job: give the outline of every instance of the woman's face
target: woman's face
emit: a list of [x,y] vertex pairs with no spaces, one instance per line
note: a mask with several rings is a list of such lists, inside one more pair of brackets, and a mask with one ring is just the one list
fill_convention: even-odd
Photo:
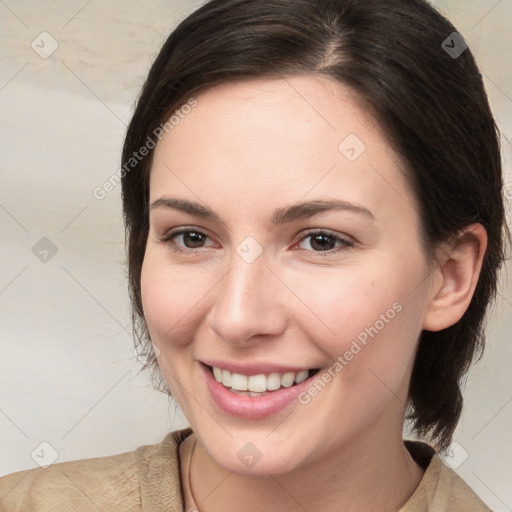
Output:
[[428,266],[420,241],[417,205],[399,163],[372,117],[359,107],[348,90],[324,78],[292,77],[222,85],[198,95],[196,104],[160,141],[155,151],[150,183],[150,227],[142,273],[142,297],[145,316],[166,382],[207,451],[223,467],[237,473],[265,474],[291,471],[328,456],[382,443],[401,435],[402,421],[416,345],[431,292]]

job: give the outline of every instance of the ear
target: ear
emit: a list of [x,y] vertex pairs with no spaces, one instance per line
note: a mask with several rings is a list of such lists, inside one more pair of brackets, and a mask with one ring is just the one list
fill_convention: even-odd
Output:
[[463,315],[468,308],[478,281],[487,244],[487,234],[482,224],[472,224],[460,232],[451,240],[440,245],[437,254],[437,265],[431,280],[431,295],[424,315],[422,328],[431,331],[438,331],[454,325]]

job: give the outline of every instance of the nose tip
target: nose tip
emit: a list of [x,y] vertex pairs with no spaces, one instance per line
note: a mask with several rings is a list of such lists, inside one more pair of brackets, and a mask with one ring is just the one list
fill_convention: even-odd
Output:
[[277,281],[262,259],[248,263],[240,258],[233,266],[218,287],[209,316],[209,324],[213,331],[224,340],[233,344],[244,344],[260,337],[270,338],[278,336],[283,333],[286,328],[286,315],[284,305],[280,300],[280,294],[277,288]]

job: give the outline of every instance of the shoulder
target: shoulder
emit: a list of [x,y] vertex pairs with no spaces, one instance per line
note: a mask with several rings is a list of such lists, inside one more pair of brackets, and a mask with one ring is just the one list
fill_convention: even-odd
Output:
[[124,510],[131,511],[140,510],[139,486],[135,462],[135,451],[112,456],[58,463],[45,469],[39,468],[14,473],[0,479],[0,511],[40,512],[64,510],[66,505],[73,504],[73,510],[99,510],[108,503],[117,503],[122,497]]
[[154,477],[162,474],[161,468],[171,472],[176,469],[177,447],[188,431],[186,429],[167,434],[161,444],[141,446],[134,451],[110,456],[57,463],[45,469],[39,468],[22,471],[0,478],[0,512],[55,512],[73,510],[74,512],[121,509],[125,512],[144,511],[143,502],[148,486],[153,484]]
[[492,512],[478,496],[454,470],[445,465],[442,459],[431,447],[424,443],[406,441],[406,447],[421,466],[424,461],[426,469],[424,476],[415,492],[400,512]]

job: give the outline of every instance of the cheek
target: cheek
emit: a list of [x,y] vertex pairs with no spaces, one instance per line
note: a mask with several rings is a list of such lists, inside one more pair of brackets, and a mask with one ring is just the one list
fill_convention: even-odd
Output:
[[420,289],[417,293],[411,293],[412,276],[417,275],[421,264],[419,260],[418,264],[407,267],[384,263],[343,269],[339,271],[314,275],[307,280],[295,279],[297,296],[303,297],[314,317],[310,314],[301,324],[301,329],[308,333],[308,337],[333,361],[341,357],[344,365],[343,371],[347,380],[359,379],[364,373],[360,370],[373,368],[377,372],[387,373],[397,367],[407,370],[414,355],[417,337],[421,331],[422,306]]
[[198,274],[197,270],[185,269],[165,264],[160,258],[148,251],[142,267],[141,280],[141,287],[142,303],[145,317],[153,342],[162,349],[170,345],[180,346],[189,344],[202,314],[202,299],[207,295],[209,287],[209,281]]
[[[308,304],[318,317],[308,322],[305,318],[299,328],[307,333],[308,338],[332,361],[324,373],[331,399],[317,402],[321,414],[332,415],[334,410],[348,430],[359,429],[364,425],[371,423],[385,410],[394,411],[401,408],[407,401],[408,384],[415,353],[417,337],[421,331],[421,309],[418,299],[407,295],[406,278],[401,282],[396,273],[392,276],[388,274],[395,284],[386,286],[383,281],[364,273],[357,276],[327,280],[300,292],[308,299]],[[316,396],[317,391],[309,388],[307,398]],[[338,435],[333,429],[333,437]]]
[[306,277],[297,275],[292,280],[297,297],[302,298],[305,312],[308,308],[315,318],[311,324],[319,335],[322,328],[322,334],[329,333],[329,338],[343,340],[349,337],[354,337],[366,327],[373,325],[380,315],[390,309],[399,297],[395,287],[386,286],[375,270],[371,269],[350,267],[343,269],[316,270]]

